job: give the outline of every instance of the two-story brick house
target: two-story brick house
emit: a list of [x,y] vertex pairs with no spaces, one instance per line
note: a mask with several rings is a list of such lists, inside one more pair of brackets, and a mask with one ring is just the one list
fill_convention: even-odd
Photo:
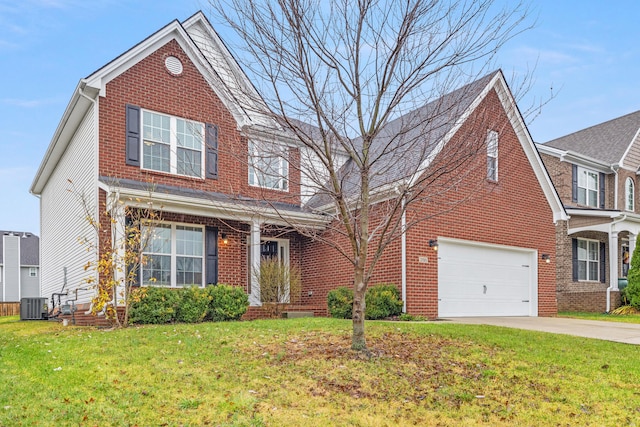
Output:
[[[94,291],[82,284],[88,273],[83,267],[96,258],[77,239],[99,240],[86,217],[102,218],[105,208],[117,204],[143,209],[152,207],[161,211],[162,218],[153,226],[154,242],[143,252],[149,261],[138,274],[142,285],[181,286],[227,283],[245,288],[252,306],[260,306],[260,290],[253,274],[263,256],[275,256],[302,269],[301,305],[318,313],[326,312],[326,294],[333,287],[352,284],[347,263],[329,248],[286,227],[293,222],[321,234],[332,219],[331,207],[318,203],[300,172],[315,165],[304,161],[304,149],[272,119],[260,97],[203,14],[199,12],[183,22],[174,21],[79,82],[34,179],[31,192],[40,197],[41,223],[41,296],[47,297],[56,292],[77,290],[78,303],[88,307]],[[567,217],[500,70],[466,87],[467,98],[447,111],[451,113],[426,142],[435,147],[417,168],[428,168],[472,138],[484,147],[472,162],[473,174],[460,170],[460,176],[474,180],[475,198],[406,231],[386,249],[372,283],[385,281],[398,284],[408,312],[436,317],[474,315],[551,315],[555,313],[555,226]],[[433,214],[427,204],[406,211],[408,220]],[[433,204],[448,205],[445,192]],[[127,218],[116,216],[113,223],[122,226]],[[111,228],[110,221],[103,221],[103,233]],[[380,186],[393,190],[392,181]],[[429,110],[429,104],[413,115]]]
[[569,216],[569,220],[559,229],[557,248],[558,310],[606,312],[616,308],[620,304],[619,293],[619,278],[623,284],[628,271],[630,257],[636,245],[636,237],[640,231],[640,209],[638,205],[638,173],[640,166],[640,112],[635,112],[538,145],[540,153]]

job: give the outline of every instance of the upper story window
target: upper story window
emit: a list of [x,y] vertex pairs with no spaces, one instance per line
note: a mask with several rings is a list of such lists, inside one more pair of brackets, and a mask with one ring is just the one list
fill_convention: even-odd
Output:
[[142,115],[142,167],[146,169],[200,178],[204,176],[203,158],[204,124],[179,118],[143,110]]
[[487,179],[494,181],[498,181],[498,133],[490,129],[487,133],[487,138],[486,142],[487,148]]
[[29,277],[37,277],[37,267],[30,267],[29,270]]
[[579,167],[577,169],[577,201],[579,204],[594,207],[598,207],[599,181],[599,173]]
[[249,143],[249,185],[272,189],[286,191],[288,190],[288,161],[286,157],[288,152],[286,147],[276,147],[270,146],[271,149],[265,149],[258,146],[258,144]]
[[635,193],[634,188],[634,180],[630,177],[626,179],[625,186],[625,210],[634,212],[634,197]]

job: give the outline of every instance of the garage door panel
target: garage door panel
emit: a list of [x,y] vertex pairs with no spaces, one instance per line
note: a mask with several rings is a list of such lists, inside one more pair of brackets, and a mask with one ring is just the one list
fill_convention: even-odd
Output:
[[487,245],[481,246],[441,241],[439,246],[438,269],[439,315],[443,317],[468,316],[522,316],[530,314],[530,300],[532,281],[531,261],[533,252]]

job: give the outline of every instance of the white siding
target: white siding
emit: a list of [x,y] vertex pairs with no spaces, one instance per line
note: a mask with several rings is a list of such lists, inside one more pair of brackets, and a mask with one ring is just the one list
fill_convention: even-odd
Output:
[[[262,100],[248,81],[246,77],[235,63],[235,59],[228,56],[226,48],[218,38],[212,39],[200,22],[187,28],[187,32],[198,47],[215,70],[222,82],[226,87],[218,89],[229,93],[227,99],[235,99],[238,105],[230,104],[225,105],[231,110],[236,110],[236,115],[241,115],[246,114],[250,116],[252,125],[274,126],[273,121],[268,117],[257,113],[265,108]],[[223,97],[222,102],[226,101]]]
[[20,270],[21,282],[21,298],[38,297],[40,296],[39,287],[39,271],[36,277],[30,277],[30,267],[23,266]]
[[[328,171],[323,164],[312,150],[304,146],[300,150],[301,172],[301,201],[304,206],[314,194],[327,183],[329,176]],[[335,169],[337,170],[341,168],[347,160],[347,156],[340,155],[336,155],[336,164]]]
[[[67,268],[67,289],[72,290],[85,286],[83,281],[91,272],[84,270],[84,265],[95,257],[94,252],[88,252],[78,239],[85,238],[95,240],[95,233],[86,219],[86,215],[78,195],[82,195],[92,209],[92,214],[96,216],[97,206],[97,156],[96,147],[97,135],[94,110],[96,106],[92,106],[77,129],[66,151],[43,189],[40,202],[41,216],[41,263],[39,272],[41,276],[41,296],[48,298],[54,293],[62,291],[64,283],[63,268]],[[80,291],[78,303],[90,302],[93,291]]]
[[4,268],[2,281],[5,285],[3,291],[4,295],[0,295],[5,302],[16,302],[20,301],[20,237],[15,235],[3,235],[3,262]]

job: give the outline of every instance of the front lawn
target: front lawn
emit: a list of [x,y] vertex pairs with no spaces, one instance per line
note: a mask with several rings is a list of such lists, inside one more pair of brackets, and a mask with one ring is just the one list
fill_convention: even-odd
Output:
[[633,314],[619,315],[604,313],[573,312],[558,312],[558,317],[576,318],[578,319],[591,320],[610,321],[614,322],[631,323],[636,323],[640,324],[640,314]]
[[367,329],[373,357],[368,359],[349,350],[351,321],[318,318],[136,327],[116,331],[69,327],[47,322],[21,322],[14,318],[0,318],[0,426],[127,426],[288,426],[507,425],[634,425],[640,416],[640,347],[565,336],[494,327],[433,322],[420,323],[367,322]]

